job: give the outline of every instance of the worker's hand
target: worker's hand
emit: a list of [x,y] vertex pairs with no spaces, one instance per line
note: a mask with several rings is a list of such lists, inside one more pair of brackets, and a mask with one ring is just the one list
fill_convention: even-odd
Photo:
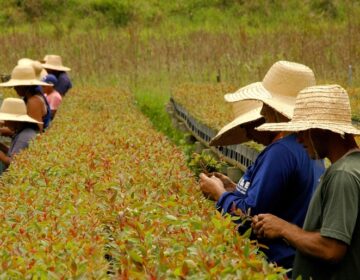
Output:
[[231,192],[235,191],[236,187],[236,183],[235,183],[227,176],[221,173],[217,172],[212,172],[214,173],[210,173],[221,180],[223,184],[225,189],[227,192]]
[[9,128],[5,126],[1,126],[3,127],[0,127],[0,135],[5,136],[11,137],[12,136],[16,133],[15,132]]
[[221,180],[213,175],[210,177],[203,173],[201,173],[200,176],[200,188],[204,195],[209,199],[217,201],[222,194],[226,191],[224,187],[224,185]]
[[271,214],[258,214],[260,215],[255,215],[252,219],[252,226],[253,232],[257,237],[258,238],[266,238],[271,239],[278,238],[282,238],[282,233],[285,227],[286,227],[290,224],[289,223],[282,219],[278,217]]

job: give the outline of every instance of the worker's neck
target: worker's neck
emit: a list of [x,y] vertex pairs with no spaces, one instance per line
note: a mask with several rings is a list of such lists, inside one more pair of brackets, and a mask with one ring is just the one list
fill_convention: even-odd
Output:
[[355,150],[359,149],[359,148],[356,142],[353,137],[353,136],[348,137],[345,139],[340,136],[336,137],[335,137],[331,139],[328,143],[329,147],[328,148],[328,156],[327,156],[331,162],[332,163],[334,163],[341,158],[347,154]]

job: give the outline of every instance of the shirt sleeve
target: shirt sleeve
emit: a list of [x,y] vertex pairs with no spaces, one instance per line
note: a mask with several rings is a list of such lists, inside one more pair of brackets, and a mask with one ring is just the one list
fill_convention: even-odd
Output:
[[22,150],[26,148],[28,148],[30,141],[36,137],[36,132],[33,130],[27,130],[20,133],[20,134],[12,144],[10,147],[8,154],[9,157],[14,157],[12,156],[18,153]]
[[254,164],[249,188],[245,194],[238,191],[232,192],[227,192],[222,195],[218,201],[216,206],[219,211],[225,213],[230,213],[234,206],[244,212],[248,212],[249,208],[251,215],[262,213],[274,212],[273,209],[290,181],[297,166],[296,159],[292,152],[288,148],[281,144],[275,143],[267,148],[257,159]]
[[48,102],[51,104],[49,104],[52,110],[57,110],[60,105],[62,100],[61,95],[57,93],[57,94],[54,95],[52,99],[51,97],[51,102]]
[[359,200],[360,193],[359,192],[358,183],[355,177],[349,173],[341,170],[335,172],[330,178],[323,193],[323,207],[322,205],[323,213],[323,219],[320,231],[322,236],[333,238],[344,242],[349,245],[350,245],[356,222],[358,218]]
[[58,78],[58,82],[55,87],[56,91],[63,95],[66,94],[67,91],[72,88],[72,84],[66,73],[61,75]]

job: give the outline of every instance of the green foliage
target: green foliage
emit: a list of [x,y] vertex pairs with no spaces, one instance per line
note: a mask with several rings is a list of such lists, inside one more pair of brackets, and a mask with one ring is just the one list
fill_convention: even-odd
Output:
[[206,174],[214,172],[221,172],[221,171],[223,164],[221,161],[219,161],[214,157],[210,154],[208,154],[203,151],[201,154],[195,153],[192,154],[188,165],[190,169],[194,172],[196,177],[200,177],[199,176],[200,173],[204,173]]
[[186,0],[180,1],[144,0],[133,1],[125,0],[114,1],[110,0],[93,0],[89,1],[73,0],[2,0],[0,3],[2,7],[0,14],[4,24],[10,25],[11,21],[20,24],[32,23],[36,21],[53,23],[51,19],[55,16],[62,20],[62,24],[68,26],[73,19],[77,22],[84,19],[92,21],[91,26],[106,27],[110,25],[117,26],[125,26],[132,23],[140,24],[144,26],[152,26],[165,25],[170,21],[178,21],[184,23],[189,27],[204,28],[204,24],[216,29],[218,25],[222,27],[237,26],[250,28],[254,32],[258,27],[275,28],[297,23],[301,21],[305,22],[309,19],[314,18],[318,21],[325,21],[329,19],[339,21],[344,20],[348,9],[360,9],[355,1],[345,1],[323,0],[303,1],[293,0],[285,1],[277,0],[269,1],[263,0],[253,1],[231,0]]
[[88,4],[93,13],[99,13],[106,19],[111,23],[116,26],[122,26],[127,25],[129,21],[133,19],[133,7],[129,4],[125,3],[125,1],[100,0],[99,0],[93,0],[88,2]]
[[235,91],[237,87],[223,83],[218,84],[192,83],[186,83],[180,85],[173,90],[171,95],[177,103],[185,107],[191,116],[208,126],[217,130],[221,129],[223,125],[229,122],[233,119],[233,115],[230,104],[224,101],[224,94]]
[[247,239],[238,235],[230,218],[223,218],[201,194],[190,170],[186,167],[183,153],[169,142],[163,135],[155,131],[147,118],[142,115],[134,105],[133,96],[120,88],[99,88],[87,87],[74,89],[65,98],[50,129],[44,134],[40,135],[30,147],[16,156],[9,169],[0,180],[0,203],[2,211],[0,215],[0,252],[1,278],[8,279],[105,279],[112,277],[119,279],[175,279],[179,278],[198,279],[223,278],[262,279],[268,278],[284,279],[284,269],[271,267],[257,254],[258,248]]
[[177,131],[172,125],[170,117],[164,109],[168,100],[168,94],[165,92],[164,94],[164,89],[154,89],[151,91],[148,89],[143,89],[135,88],[134,93],[136,100],[137,105],[138,105],[142,113],[148,117],[151,121],[155,128],[163,133],[169,137],[174,143],[179,144],[183,144],[183,140],[184,136],[181,132]]

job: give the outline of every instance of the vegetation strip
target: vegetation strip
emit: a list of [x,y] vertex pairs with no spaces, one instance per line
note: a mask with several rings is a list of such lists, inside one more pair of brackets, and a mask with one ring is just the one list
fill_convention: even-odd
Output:
[[283,269],[272,267],[257,254],[258,249],[249,239],[238,235],[230,218],[225,218],[214,212],[212,203],[203,198],[191,173],[186,166],[182,152],[171,144],[164,136],[153,129],[150,123],[136,108],[131,95],[118,88],[108,89],[83,88],[66,97],[51,128],[26,150],[16,157],[8,172],[1,178],[0,199],[1,212],[0,235],[1,244],[0,251],[1,278],[22,279],[40,277],[51,279],[66,279],[78,277],[97,279],[120,276],[124,279],[167,279],[185,277],[190,279],[217,278],[243,278],[262,279],[268,277],[283,278]]
[[[244,171],[251,165],[252,165],[258,155],[258,151],[244,145],[230,145],[232,146],[218,147],[219,148],[211,147],[216,153],[221,155],[222,159],[233,165],[237,166]],[[217,134],[214,131],[206,126],[200,123],[189,114],[185,108],[184,108],[171,98],[170,104],[172,104],[177,117],[185,123],[189,130],[195,137],[197,139],[203,143],[208,146],[209,140]]]

